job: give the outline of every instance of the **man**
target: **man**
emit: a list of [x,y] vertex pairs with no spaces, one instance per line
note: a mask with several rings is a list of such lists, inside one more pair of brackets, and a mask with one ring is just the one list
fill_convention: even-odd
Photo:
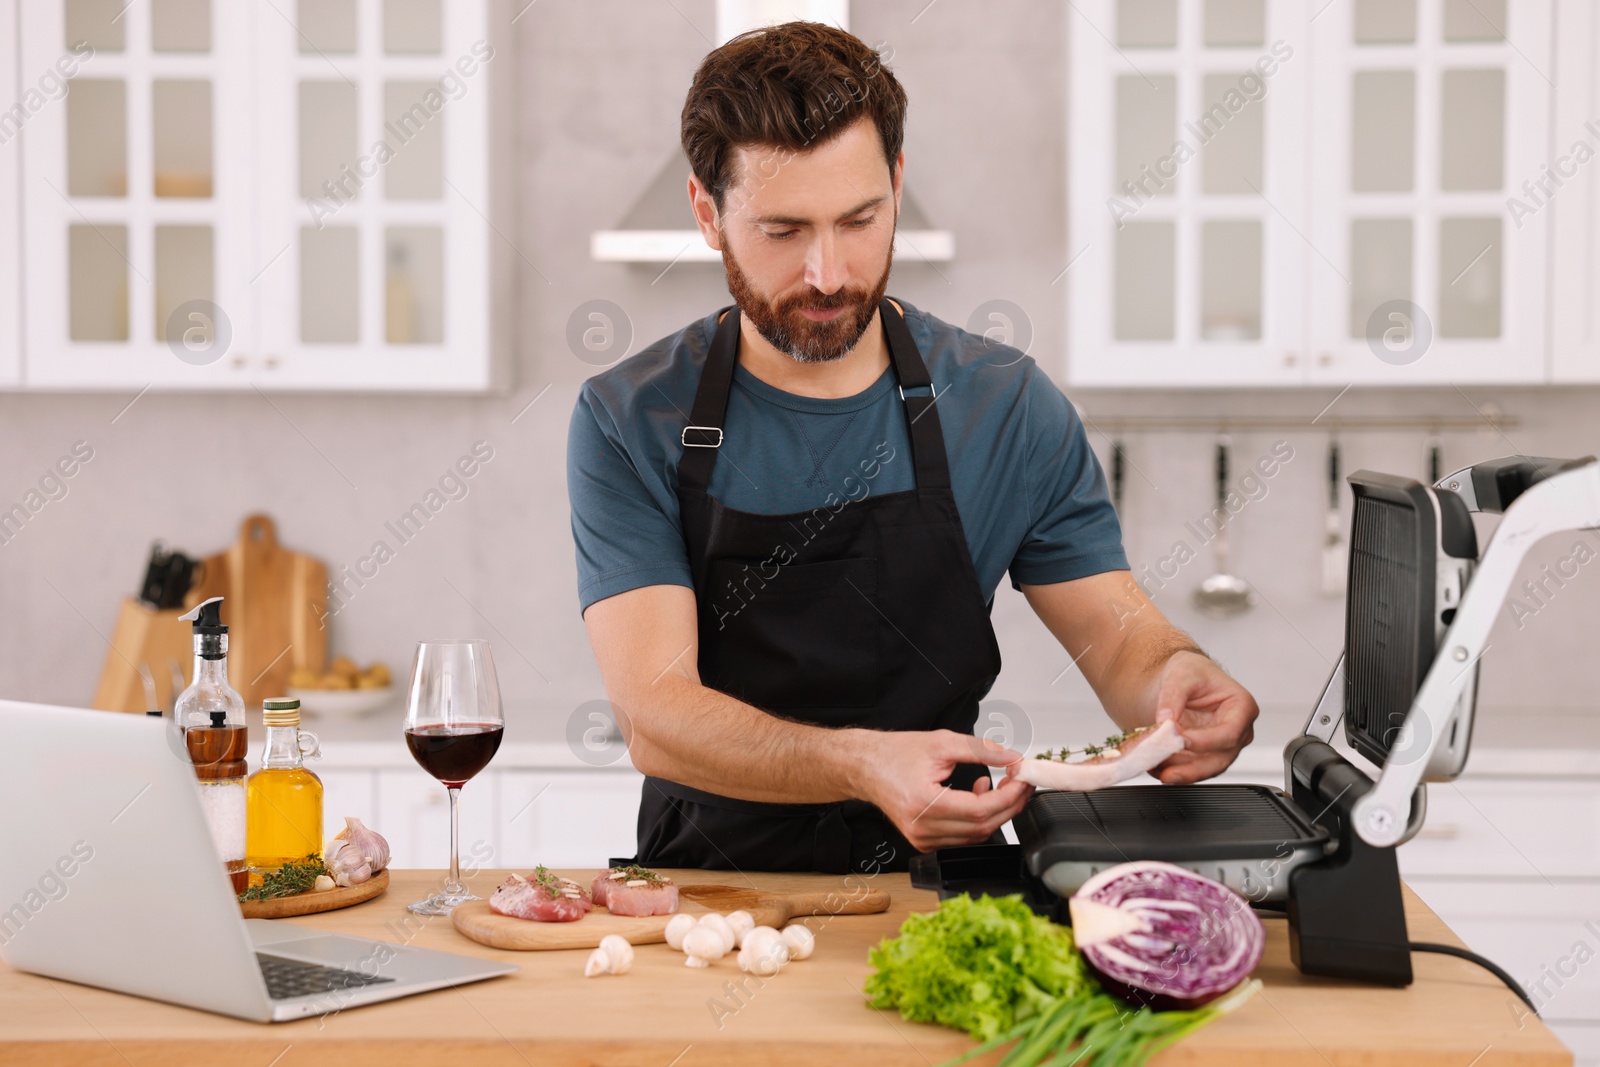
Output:
[[896,300],[884,300],[902,188],[905,92],[873,51],[851,35],[816,23],[791,23],[737,37],[705,57],[683,108],[682,143],[694,170],[687,189],[703,239],[721,253],[735,306],[697,321],[587,382],[569,428],[568,476],[585,624],[636,766],[645,774],[636,859],[645,865],[827,871],[905,869],[912,851],[989,841],[1026,803],[1032,788],[1009,776],[993,785],[986,766],[1014,764],[1022,755],[972,737],[978,704],[1001,668],[988,608],[1006,570],[1123,729],[1174,717],[1190,746],[1156,770],[1163,783],[1192,782],[1221,772],[1250,740],[1257,707],[1249,694],[1163,618],[1131,578],[1103,476],[1072,408],[1037,365]]

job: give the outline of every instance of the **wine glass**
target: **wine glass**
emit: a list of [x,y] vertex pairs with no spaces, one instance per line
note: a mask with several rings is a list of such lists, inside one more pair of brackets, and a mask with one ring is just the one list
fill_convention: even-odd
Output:
[[409,751],[421,766],[446,786],[449,798],[451,831],[450,868],[447,882],[431,897],[408,905],[408,911],[424,915],[448,915],[461,901],[481,899],[460,884],[458,794],[464,784],[487,766],[501,743],[504,729],[501,696],[488,641],[477,639],[419,642],[412,668],[404,733]]

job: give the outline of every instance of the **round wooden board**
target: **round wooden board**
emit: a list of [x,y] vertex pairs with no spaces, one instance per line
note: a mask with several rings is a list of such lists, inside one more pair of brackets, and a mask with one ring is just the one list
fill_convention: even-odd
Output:
[[379,872],[368,881],[359,885],[318,892],[307,892],[292,896],[260,901],[244,901],[239,904],[244,918],[258,918],[271,919],[311,914],[339,909],[361,903],[382,894],[389,885],[389,872],[385,870]]
[[[599,906],[579,920],[568,922],[542,922],[502,916],[491,911],[485,899],[459,904],[452,913],[452,925],[463,936],[490,947],[511,950],[592,949],[608,934],[617,934],[636,945],[665,942],[665,928],[673,915],[639,916],[616,916]],[[794,916],[820,914],[863,914],[881,912],[889,906],[889,894],[879,889],[847,896],[841,893],[780,894],[719,885],[682,885],[679,894],[679,912],[695,915],[713,911],[725,914],[735,910],[748,911],[757,926],[780,927]]]

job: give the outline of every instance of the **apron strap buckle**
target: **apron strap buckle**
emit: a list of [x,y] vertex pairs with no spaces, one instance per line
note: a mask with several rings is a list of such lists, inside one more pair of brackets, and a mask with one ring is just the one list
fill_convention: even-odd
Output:
[[723,440],[723,431],[720,427],[691,425],[684,428],[680,439],[683,446],[688,447],[700,447],[719,448]]
[[900,397],[903,402],[911,399],[932,400],[937,398],[938,393],[935,387],[930,384],[909,386],[913,390],[927,390],[927,393],[915,392],[909,397],[906,392],[906,386],[897,386]]

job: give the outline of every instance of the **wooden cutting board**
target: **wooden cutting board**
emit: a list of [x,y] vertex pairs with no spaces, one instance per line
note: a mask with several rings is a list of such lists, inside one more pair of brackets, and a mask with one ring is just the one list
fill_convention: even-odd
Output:
[[238,540],[224,552],[205,558],[203,574],[186,601],[188,607],[215,596],[223,596],[222,620],[229,628],[229,680],[252,712],[268,697],[287,695],[291,671],[301,666],[322,674],[327,664],[328,634],[325,617],[328,609],[327,566],[314,558],[280,546],[275,523],[267,514],[248,515],[242,522]]
[[375,898],[388,888],[390,876],[384,869],[363,884],[318,892],[314,891],[262,901],[241,901],[240,905],[243,917],[272,919],[318,913],[351,906]]
[[[513,918],[492,913],[485,899],[459,904],[452,913],[452,924],[463,936],[490,947],[513,950],[533,950],[595,948],[604,936],[617,933],[635,945],[665,942],[665,929],[672,916],[615,916],[601,906],[574,922],[542,922]],[[807,893],[780,893],[720,885],[682,885],[679,889],[679,912],[696,915],[711,912],[728,913],[739,909],[750,913],[756,925],[780,928],[795,916],[880,913],[888,909],[891,895],[878,888],[837,889]]]

